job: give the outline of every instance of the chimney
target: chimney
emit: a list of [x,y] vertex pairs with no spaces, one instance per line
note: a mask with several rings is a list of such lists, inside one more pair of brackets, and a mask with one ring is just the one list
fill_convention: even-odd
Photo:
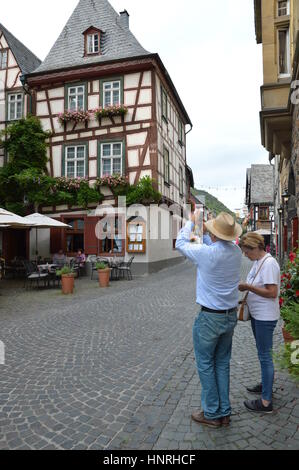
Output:
[[126,9],[125,11],[120,12],[120,22],[123,27],[127,29],[129,29],[129,16],[130,16]]

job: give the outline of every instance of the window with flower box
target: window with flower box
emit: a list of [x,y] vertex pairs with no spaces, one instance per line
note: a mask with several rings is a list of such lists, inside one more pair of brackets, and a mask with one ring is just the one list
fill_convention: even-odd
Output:
[[99,175],[101,177],[115,175],[122,175],[124,171],[124,143],[121,141],[114,142],[100,142],[100,144]]
[[88,166],[87,155],[87,145],[71,145],[69,146],[65,146],[64,152],[63,171],[63,176],[70,178],[85,178],[88,174],[88,169],[87,164]]
[[87,102],[87,84],[85,83],[79,83],[81,84],[67,85],[66,86],[66,97],[65,108],[70,111],[84,111],[86,110]]

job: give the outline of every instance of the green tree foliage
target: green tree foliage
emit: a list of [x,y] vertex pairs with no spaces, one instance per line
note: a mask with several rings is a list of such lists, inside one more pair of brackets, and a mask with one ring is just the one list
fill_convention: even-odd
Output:
[[279,354],[274,355],[278,364],[283,368],[287,368],[290,374],[299,381],[299,364],[297,364],[297,360],[293,360],[296,353],[292,347],[296,347],[295,342],[299,340],[299,250],[295,252],[290,253],[288,262],[286,264],[281,277],[281,287],[280,296],[281,316],[284,321],[284,327],[294,340],[294,343],[286,343],[281,350]]
[[148,176],[141,178],[137,185],[131,186],[129,187],[126,195],[127,199],[127,205],[136,204],[141,204],[154,203],[158,204],[161,200],[161,193],[155,190],[153,186],[154,181]]
[[46,173],[47,171],[47,145],[46,141],[50,135],[50,133],[43,130],[40,120],[34,116],[29,116],[27,117],[15,122],[9,126],[6,130],[2,131],[0,135],[0,144],[5,150],[9,156],[9,161],[7,166],[13,171],[13,175],[19,173],[26,169],[33,168]]

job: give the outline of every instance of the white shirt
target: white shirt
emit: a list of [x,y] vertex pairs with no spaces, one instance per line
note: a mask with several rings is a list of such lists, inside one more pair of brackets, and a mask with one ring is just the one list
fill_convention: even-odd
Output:
[[[247,303],[252,317],[257,320],[266,321],[274,321],[279,319],[280,315],[279,297],[280,285],[280,267],[276,260],[267,253],[268,258],[264,261],[265,257],[260,260],[254,262],[253,266],[247,277],[247,283],[259,288],[265,288],[266,285],[278,285],[278,295],[276,299],[270,298],[265,298],[251,292],[248,293]],[[253,283],[253,280],[263,261],[265,262]]]
[[196,302],[200,305],[216,310],[224,310],[237,307],[239,296],[238,285],[240,281],[240,274],[242,257],[242,253],[239,247],[231,242],[219,241],[212,243],[209,236],[204,236],[204,245],[189,242],[193,223],[187,222],[178,235],[176,245],[176,249],[193,262],[197,267],[197,294]]

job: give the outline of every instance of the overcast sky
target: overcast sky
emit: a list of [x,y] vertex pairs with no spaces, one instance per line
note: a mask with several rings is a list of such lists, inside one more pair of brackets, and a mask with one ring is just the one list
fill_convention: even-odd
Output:
[[[245,196],[246,168],[253,163],[268,163],[267,153],[261,145],[259,123],[260,97],[260,86],[262,82],[262,50],[255,42],[253,0],[184,0],[152,0],[148,2],[137,0],[111,0],[110,2],[118,12],[126,8],[130,15],[130,28],[144,48],[151,52],[157,52],[168,70],[194,126],[192,132],[187,135],[187,160],[193,170],[196,188],[204,187],[233,210],[243,206]],[[48,2],[37,0],[15,0],[9,3],[3,1],[0,22],[43,61],[79,0],[52,0]]]

